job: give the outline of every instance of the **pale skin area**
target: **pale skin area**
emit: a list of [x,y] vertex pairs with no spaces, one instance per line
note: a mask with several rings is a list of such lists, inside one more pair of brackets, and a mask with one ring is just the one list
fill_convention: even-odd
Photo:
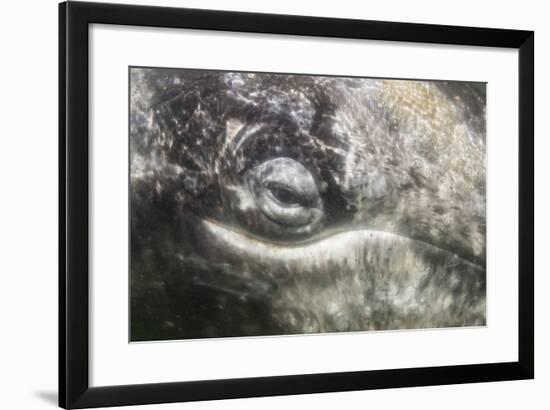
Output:
[[[351,187],[368,175],[371,182],[370,190],[359,191],[353,199],[361,210],[355,217],[359,223],[367,219],[372,228],[399,232],[394,226],[397,214],[401,216],[409,215],[415,223],[411,230],[426,230],[419,234],[423,239],[446,248],[460,250],[479,262],[485,260],[485,231],[479,227],[481,220],[485,221],[485,181],[486,167],[484,131],[484,118],[468,113],[472,118],[464,119],[468,106],[459,96],[449,97],[430,82],[383,80],[364,80],[368,85],[365,90],[360,88],[346,95],[337,111],[337,125],[341,133],[345,133],[355,149],[343,182]],[[381,212],[377,209],[376,213],[369,212],[369,202],[378,198],[385,198],[386,203],[391,201],[392,205]],[[413,179],[420,181],[420,189],[400,191],[398,187],[411,183]],[[392,172],[379,172],[392,163]],[[380,126],[380,112],[384,113],[384,126]],[[365,134],[369,135],[367,145],[364,144]],[[397,193],[391,192],[393,187],[397,187]]]
[[[391,312],[392,329],[409,328],[414,321],[415,327],[472,326],[485,324],[485,297],[470,299],[471,286],[478,288],[484,287],[485,273],[483,268],[442,249],[394,234],[366,229],[348,230],[309,242],[291,246],[262,241],[211,221],[203,221],[204,237],[221,264],[236,260],[247,261],[246,265],[234,266],[249,280],[270,283],[284,282],[288,285],[270,294],[276,315],[293,327],[310,332],[377,329],[380,325],[372,317]],[[220,285],[224,283],[224,277],[218,277],[216,282]],[[460,312],[465,303],[469,306],[466,312]],[[463,286],[466,280],[470,286]]]

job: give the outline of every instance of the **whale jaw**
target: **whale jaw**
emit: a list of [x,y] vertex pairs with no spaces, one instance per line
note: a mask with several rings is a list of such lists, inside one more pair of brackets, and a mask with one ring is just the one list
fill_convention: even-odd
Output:
[[343,231],[308,242],[290,245],[264,241],[210,220],[203,220],[201,224],[201,246],[206,252],[205,258],[186,262],[194,264],[195,284],[224,292],[244,301],[255,300],[268,305],[279,331],[286,334],[476,326],[485,326],[485,268],[448,251],[429,244],[392,233],[363,229]]

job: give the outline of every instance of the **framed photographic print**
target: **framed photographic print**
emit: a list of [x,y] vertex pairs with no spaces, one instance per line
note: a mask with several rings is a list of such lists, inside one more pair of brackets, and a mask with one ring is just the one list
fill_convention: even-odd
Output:
[[91,3],[67,2],[59,5],[60,289],[59,406],[79,408],[534,378],[533,263],[533,154],[534,32],[525,31]]

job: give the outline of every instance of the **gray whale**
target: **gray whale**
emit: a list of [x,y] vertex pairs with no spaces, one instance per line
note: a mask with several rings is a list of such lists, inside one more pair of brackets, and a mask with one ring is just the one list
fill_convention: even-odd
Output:
[[373,79],[168,69],[132,68],[130,97],[131,201],[131,340],[143,340],[476,326],[486,324],[485,218],[485,97],[483,84]]

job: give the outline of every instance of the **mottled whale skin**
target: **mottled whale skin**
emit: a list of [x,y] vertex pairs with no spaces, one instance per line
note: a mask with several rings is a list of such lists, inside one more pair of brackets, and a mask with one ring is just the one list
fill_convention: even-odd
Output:
[[485,215],[485,85],[469,83],[392,80],[171,69],[132,68],[130,73],[131,233],[131,340],[167,339],[474,326],[486,324]]

